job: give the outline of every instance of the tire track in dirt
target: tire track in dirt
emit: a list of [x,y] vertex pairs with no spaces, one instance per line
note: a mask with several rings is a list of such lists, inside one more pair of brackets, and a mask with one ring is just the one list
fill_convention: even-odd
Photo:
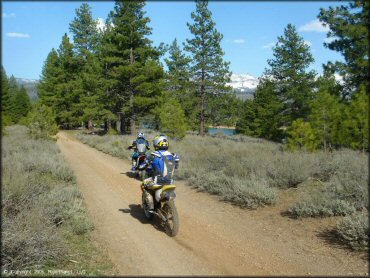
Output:
[[95,225],[93,238],[105,246],[111,259],[117,266],[120,275],[308,275],[348,275],[352,274],[363,275],[367,272],[367,262],[349,251],[328,246],[319,240],[310,226],[302,225],[302,222],[284,218],[272,207],[255,211],[243,210],[226,203],[219,202],[217,197],[198,192],[178,181],[176,204],[180,219],[180,232],[175,238],[168,237],[161,228],[158,219],[151,222],[146,221],[140,204],[141,200],[140,182],[126,174],[130,169],[130,164],[126,161],[105,154],[83,144],[66,132],[59,132],[58,137],[58,144],[63,154],[75,173],[78,185],[83,194],[89,213]]

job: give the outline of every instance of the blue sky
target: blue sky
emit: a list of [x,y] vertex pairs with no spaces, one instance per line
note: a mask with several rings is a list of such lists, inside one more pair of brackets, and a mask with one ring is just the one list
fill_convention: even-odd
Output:
[[[224,36],[222,46],[225,52],[225,59],[231,63],[230,68],[233,73],[248,73],[258,78],[267,66],[267,59],[272,58],[271,46],[283,32],[288,23],[294,24],[303,38],[311,47],[315,62],[311,67],[319,73],[322,73],[322,64],[330,60],[339,60],[343,58],[337,53],[327,49],[323,45],[327,31],[316,20],[320,7],[326,8],[340,4],[336,2],[306,2],[302,1],[292,2],[228,2],[210,2],[209,7],[212,12],[216,27]],[[29,1],[27,2],[2,2],[2,62],[8,76],[13,75],[22,78],[38,79],[40,75],[44,61],[52,48],[58,48],[64,33],[69,32],[69,24],[75,16],[75,9],[79,7],[82,2],[35,2]],[[191,37],[186,23],[191,21],[191,12],[195,10],[195,3],[191,1],[165,2],[150,1],[146,6],[147,15],[151,20],[150,26],[154,29],[151,38],[156,46],[161,42],[171,43],[175,37],[180,43]],[[114,2],[107,1],[103,2],[88,2],[92,9],[93,17],[105,20],[108,14],[114,8]]]

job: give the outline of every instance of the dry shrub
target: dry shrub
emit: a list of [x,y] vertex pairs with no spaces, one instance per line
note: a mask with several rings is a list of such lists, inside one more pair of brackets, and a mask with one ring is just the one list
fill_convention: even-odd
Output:
[[[217,135],[204,137],[189,135],[182,140],[170,140],[170,151],[179,154],[181,158],[180,167],[175,173],[175,178],[185,180],[190,184],[201,189],[220,196],[239,205],[253,208],[275,202],[277,189],[283,189],[297,186],[303,182],[318,179],[326,184],[325,199],[318,191],[319,198],[306,196],[290,211],[297,216],[318,216],[345,215],[353,212],[353,210],[368,203],[367,192],[367,174],[367,156],[351,150],[343,150],[326,153],[319,151],[314,153],[302,152],[288,152],[279,144],[265,140],[240,135],[232,136]],[[126,149],[134,138],[133,136],[101,136],[79,135],[78,138],[89,145],[110,154],[123,158],[131,158],[131,152]]]
[[27,128],[20,126],[7,127],[8,135],[3,139],[2,154],[2,247],[1,253],[3,269],[25,269],[59,263],[64,260],[66,245],[64,234],[68,231],[78,234],[86,233],[92,226],[86,215],[82,200],[82,195],[77,189],[73,173],[64,160],[54,141],[44,140],[32,140],[27,135]]
[[369,246],[369,239],[370,235],[369,220],[368,215],[363,213],[357,213],[346,217],[337,223],[336,230],[341,240],[347,244],[354,249],[367,249]]

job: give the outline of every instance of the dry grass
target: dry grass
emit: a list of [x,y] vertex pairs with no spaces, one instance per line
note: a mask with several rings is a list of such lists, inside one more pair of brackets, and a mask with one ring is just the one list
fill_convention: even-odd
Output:
[[86,214],[81,193],[78,191],[73,173],[64,160],[54,141],[42,140],[33,140],[28,137],[26,128],[22,126],[13,126],[7,128],[8,135],[3,138],[2,151],[2,242],[1,258],[2,269],[15,270],[51,268],[60,267],[68,263],[68,255],[71,250],[67,238],[71,236],[85,238],[93,227]]
[[[350,150],[343,150],[330,153],[319,152],[313,153],[284,151],[282,145],[260,139],[243,136],[207,136],[203,138],[198,136],[189,135],[180,141],[172,141],[170,150],[177,153],[181,156],[181,165],[176,174],[177,179],[184,179],[190,184],[208,192],[219,195],[225,199],[243,207],[254,208],[276,202],[277,190],[292,187],[297,187],[303,182],[317,179],[325,184],[325,194],[331,195],[329,203],[322,198],[307,196],[290,211],[298,217],[311,216],[345,215],[352,212],[360,206],[367,206],[368,201],[366,184],[368,179],[367,174],[367,155]],[[129,136],[105,136],[85,135],[79,134],[78,138],[83,142],[104,152],[116,156],[129,159],[131,154],[126,148],[135,137]],[[331,211],[326,207],[332,207],[333,212],[325,212],[322,210]],[[319,208],[321,203],[324,209]]]

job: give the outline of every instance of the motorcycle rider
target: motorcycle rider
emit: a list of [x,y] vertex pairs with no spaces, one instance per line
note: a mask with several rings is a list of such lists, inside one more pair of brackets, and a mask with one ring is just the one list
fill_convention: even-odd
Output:
[[173,176],[174,169],[177,169],[179,164],[180,158],[177,154],[168,151],[169,145],[168,139],[165,134],[161,134],[154,137],[153,144],[155,151],[148,156],[147,161],[151,165],[152,173],[153,184],[172,184],[173,182],[172,176]]
[[150,146],[149,142],[145,139],[145,134],[141,132],[137,134],[137,139],[133,141],[131,145],[127,148],[130,149],[134,149],[134,153],[132,155],[132,171],[134,171],[136,166],[136,162],[139,155],[139,153],[137,149],[137,141],[141,139],[141,140],[145,140],[145,142],[147,150],[150,150]]

